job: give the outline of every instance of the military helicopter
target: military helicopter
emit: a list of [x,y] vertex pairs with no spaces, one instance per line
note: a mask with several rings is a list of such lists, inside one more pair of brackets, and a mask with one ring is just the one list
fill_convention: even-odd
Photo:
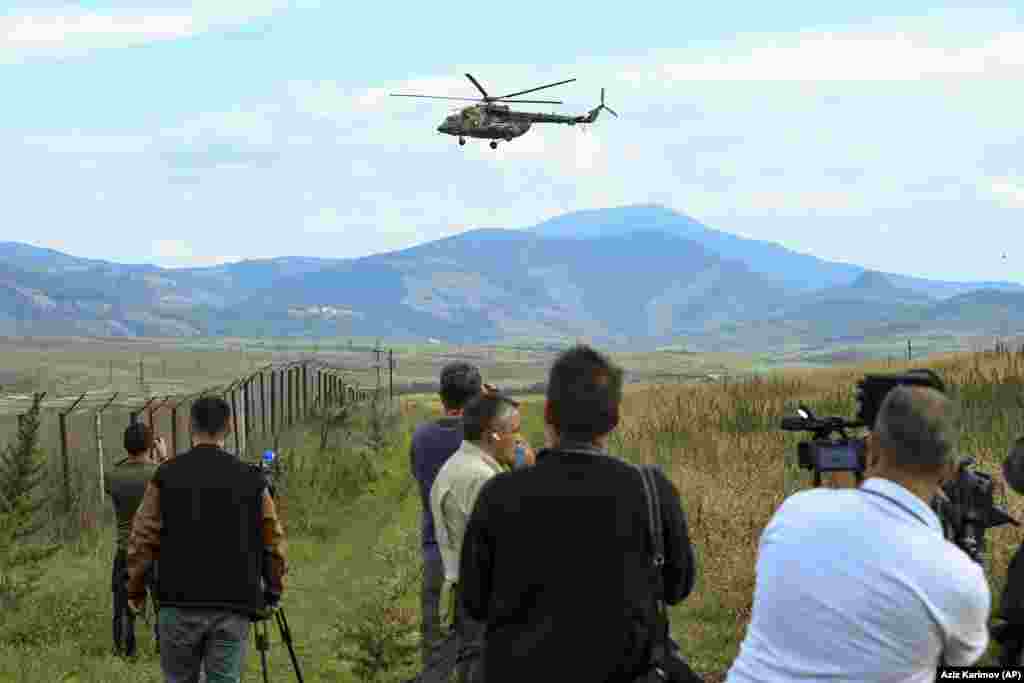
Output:
[[448,116],[437,129],[438,132],[458,137],[459,145],[465,145],[467,137],[490,140],[490,147],[496,150],[499,140],[510,141],[523,135],[536,123],[555,123],[571,125],[593,123],[603,109],[618,118],[618,114],[604,104],[604,88],[602,88],[600,104],[586,115],[572,116],[514,111],[506,104],[496,104],[500,102],[552,104],[562,104],[562,101],[538,100],[519,100],[510,98],[575,81],[575,78],[516,92],[499,97],[490,96],[470,73],[464,74],[483,95],[481,99],[413,94],[391,94],[391,96],[470,101],[479,103],[464,108],[458,113]]

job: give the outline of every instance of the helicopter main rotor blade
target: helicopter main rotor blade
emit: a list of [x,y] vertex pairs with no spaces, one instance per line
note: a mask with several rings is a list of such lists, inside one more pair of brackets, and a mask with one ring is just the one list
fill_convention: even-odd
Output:
[[565,104],[561,101],[533,100],[520,100],[516,99],[508,100],[501,98],[494,100],[490,100],[493,102],[500,102],[523,103],[553,104]]
[[573,78],[554,83],[533,88],[508,94],[504,96],[494,99],[504,99],[540,90],[571,82],[575,81],[577,79]]
[[469,98],[438,96],[433,96],[413,94],[392,94],[389,96],[400,97],[406,97],[425,98],[436,99],[455,100],[464,101],[479,102],[479,99]]
[[465,75],[483,95],[486,101],[492,99],[484,89],[474,77],[471,74],[467,73]]

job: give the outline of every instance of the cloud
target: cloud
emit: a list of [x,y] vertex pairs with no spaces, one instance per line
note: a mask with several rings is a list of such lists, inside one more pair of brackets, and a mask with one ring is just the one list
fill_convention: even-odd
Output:
[[241,260],[235,257],[217,256],[202,252],[197,253],[189,242],[183,240],[167,239],[153,240],[151,251],[152,257],[157,266],[172,268],[209,266]]
[[0,64],[19,62],[37,58],[61,58],[81,56],[100,49],[138,46],[187,38],[207,32],[242,24],[272,15],[283,3],[269,0],[253,0],[249,2],[229,1],[196,3],[172,2],[148,9],[138,6],[122,7],[113,2],[107,9],[90,11],[59,6],[12,12],[0,17]]
[[1024,208],[1024,178],[998,178],[991,181],[988,189],[997,199],[1000,203],[1008,208],[1014,208],[1019,209]]

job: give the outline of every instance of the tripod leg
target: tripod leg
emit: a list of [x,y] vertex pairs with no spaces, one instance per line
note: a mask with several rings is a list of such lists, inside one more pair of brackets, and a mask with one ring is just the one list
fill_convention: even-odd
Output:
[[[266,654],[269,645],[268,643],[266,622],[254,622],[254,634],[256,646],[260,653],[261,663],[264,683],[269,683]],[[262,623],[262,630],[260,627]]]
[[296,676],[299,683],[304,683],[303,679],[293,646],[290,629],[288,626],[287,621],[282,609],[278,608],[275,612],[276,618],[281,635],[287,646]]

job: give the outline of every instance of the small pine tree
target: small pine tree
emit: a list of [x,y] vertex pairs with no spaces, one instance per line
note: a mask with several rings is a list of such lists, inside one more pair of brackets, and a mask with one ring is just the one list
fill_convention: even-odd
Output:
[[47,501],[38,492],[44,473],[44,463],[39,445],[39,416],[42,394],[36,394],[30,411],[20,418],[16,442],[8,446],[0,455],[0,606],[13,607],[34,590],[42,573],[40,565],[60,548],[56,545],[35,543],[31,540],[40,532],[46,523],[39,513]]

